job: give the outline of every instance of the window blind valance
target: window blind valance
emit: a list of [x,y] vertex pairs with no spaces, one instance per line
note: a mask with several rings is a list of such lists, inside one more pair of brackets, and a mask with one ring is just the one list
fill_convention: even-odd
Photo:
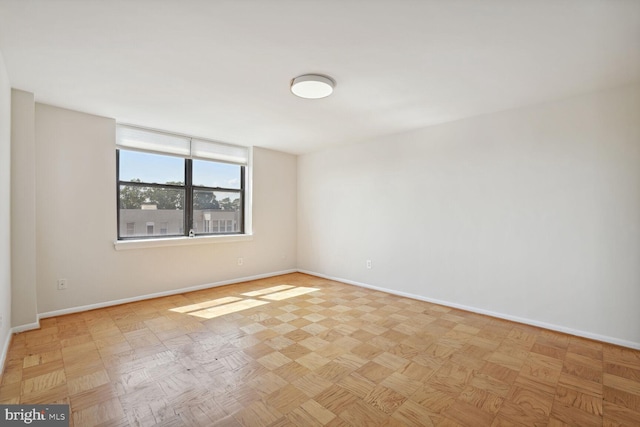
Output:
[[197,158],[213,160],[229,163],[245,165],[248,163],[248,148],[246,147],[225,144],[212,141],[196,139],[191,139],[191,155],[193,158]]
[[116,147],[174,155],[190,158],[198,158],[242,165],[248,165],[249,150],[247,147],[239,146],[206,140],[193,138],[145,129],[127,125],[118,125],[116,131]]

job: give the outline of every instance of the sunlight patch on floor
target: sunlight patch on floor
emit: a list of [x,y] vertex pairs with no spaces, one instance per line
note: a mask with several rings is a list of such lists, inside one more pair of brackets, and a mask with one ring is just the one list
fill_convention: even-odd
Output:
[[279,301],[321,290],[317,288],[303,287],[297,287],[290,285],[279,285],[240,294],[244,296],[257,297],[261,299],[233,297],[226,297],[183,306],[170,309],[170,311],[194,316],[207,319],[210,319],[241,311],[270,303],[270,301]]
[[306,294],[320,290],[316,288],[301,287],[297,287],[292,289],[263,296],[261,297],[270,300],[278,301]]
[[251,299],[247,299],[241,301],[232,303],[203,310],[189,313],[191,315],[203,318],[209,319],[233,313],[262,305],[270,303],[266,301],[262,301]]
[[284,290],[293,288],[295,286],[289,285],[278,285],[280,286],[276,286],[258,290],[244,293],[241,295],[246,296],[253,297],[272,293]]
[[188,305],[170,309],[170,311],[181,313],[186,313],[211,307],[230,303],[242,300],[241,298],[235,297],[225,297],[217,299],[206,301],[199,303]]

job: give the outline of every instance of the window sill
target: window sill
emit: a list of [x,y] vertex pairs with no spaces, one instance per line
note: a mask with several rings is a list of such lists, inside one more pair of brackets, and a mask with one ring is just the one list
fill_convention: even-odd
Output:
[[125,250],[160,247],[179,246],[206,244],[224,243],[244,241],[251,241],[254,235],[248,234],[230,235],[206,236],[185,237],[150,239],[130,240],[118,240],[114,241],[114,247],[116,251]]

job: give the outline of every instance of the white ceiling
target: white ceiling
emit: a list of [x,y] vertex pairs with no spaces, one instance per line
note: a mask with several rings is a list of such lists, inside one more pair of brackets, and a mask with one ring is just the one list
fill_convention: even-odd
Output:
[[[33,92],[37,101],[114,118],[118,121],[239,144],[260,146],[299,154],[476,115],[564,98],[640,80],[640,0],[317,0],[237,0],[233,1],[155,0],[0,0],[0,47],[13,87]],[[338,82],[333,96],[319,100],[298,99],[288,91],[291,78],[310,72],[328,74]]]

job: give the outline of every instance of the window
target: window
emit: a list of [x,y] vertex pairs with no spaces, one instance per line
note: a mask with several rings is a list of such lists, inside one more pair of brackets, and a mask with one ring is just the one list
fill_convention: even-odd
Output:
[[243,234],[245,230],[245,186],[248,163],[248,148],[166,134],[128,126],[118,126],[116,151],[118,204],[118,240],[131,239],[188,236],[191,229],[196,235],[231,234]]

